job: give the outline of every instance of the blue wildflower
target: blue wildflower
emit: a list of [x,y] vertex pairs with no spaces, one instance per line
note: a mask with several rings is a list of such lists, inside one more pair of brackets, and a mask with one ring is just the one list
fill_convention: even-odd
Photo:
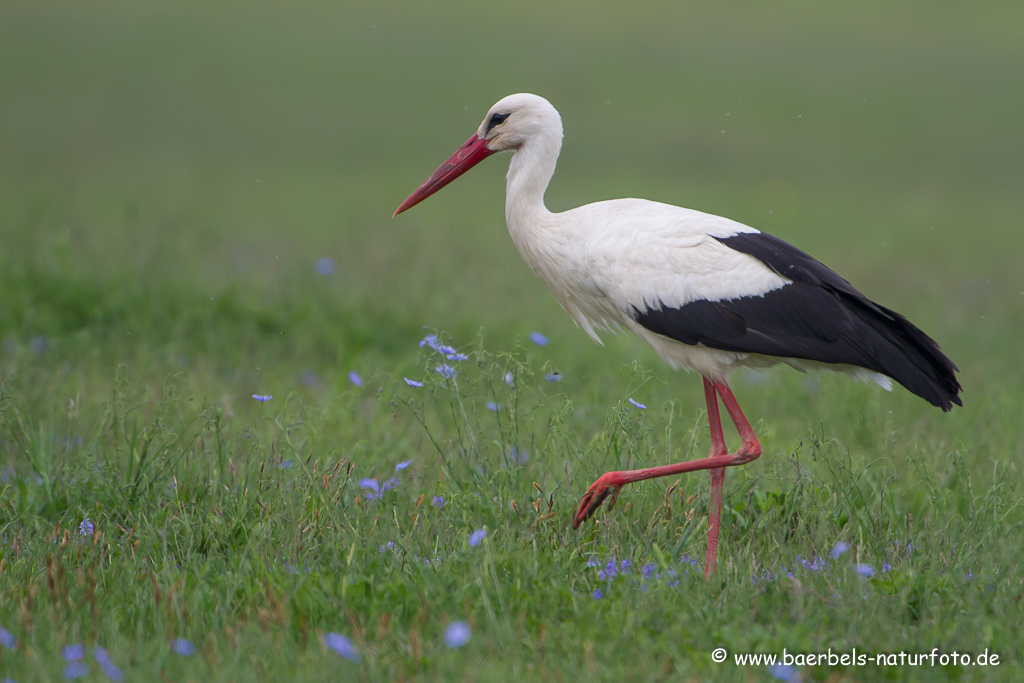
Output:
[[797,559],[805,569],[816,572],[825,568],[825,562],[820,557],[816,557],[812,560],[808,560],[798,555]]
[[64,669],[62,673],[66,680],[72,680],[87,676],[89,672],[89,667],[84,661],[76,661],[68,664]]
[[487,535],[487,531],[484,529],[478,529],[471,534],[469,540],[469,546],[475,547],[479,545],[484,539]]
[[599,560],[594,556],[590,556],[587,562],[586,567],[596,567],[600,565]]
[[887,562],[885,563],[884,563],[880,571],[883,573],[890,571],[892,569],[890,564]]
[[328,632],[323,635],[323,645],[349,661],[358,663],[362,657],[348,638],[341,634],[333,632]]
[[62,648],[62,658],[67,662],[76,662],[84,659],[86,655],[86,651],[84,645],[80,644],[72,644]]
[[596,589],[593,593],[593,599],[598,600],[602,599],[603,597],[603,593],[600,589]]
[[380,490],[382,493],[393,489],[400,485],[400,480],[396,477],[392,477],[386,481],[381,485]]
[[432,505],[437,508],[442,509],[445,504],[445,500],[443,496],[434,496],[432,500]]
[[648,407],[647,406],[636,401],[632,398],[631,397],[627,399],[632,405],[639,409],[644,410]]
[[457,371],[449,365],[443,364],[435,367],[435,371],[440,374],[447,379],[453,379],[457,376]]
[[437,335],[433,334],[428,334],[424,339],[419,342],[419,347],[421,348],[425,345],[429,345],[433,349],[438,349]]
[[105,648],[99,647],[95,647],[93,654],[94,660],[99,664],[102,671],[109,679],[118,683],[124,680],[124,674],[123,670],[116,666],[110,658]]
[[326,276],[334,272],[335,266],[335,261],[329,257],[322,257],[316,261],[315,269],[318,274]]
[[0,627],[0,645],[2,645],[6,648],[12,650],[16,648],[17,644],[17,639],[4,627]]
[[545,375],[545,379],[550,382],[557,382],[561,380],[562,376],[558,371],[554,371],[556,372],[550,373]]
[[453,361],[464,361],[469,359],[468,354],[460,353],[453,350],[445,355],[447,359]]
[[786,683],[800,683],[801,679],[799,671],[795,666],[791,665],[775,663],[768,666],[768,671],[771,676]]
[[836,559],[844,553],[851,547],[849,542],[841,541],[835,544],[830,554],[831,559]]
[[530,338],[532,342],[540,346],[546,346],[549,344],[549,340],[546,336],[539,332],[534,331],[530,333]]
[[404,469],[411,465],[413,461],[411,460],[398,463],[395,467],[395,471],[399,471]]
[[177,654],[181,656],[191,656],[196,654],[196,647],[190,640],[178,637],[172,641],[172,650]]
[[85,537],[89,537],[93,535],[94,531],[94,525],[88,518],[84,518],[80,524],[80,528],[79,532],[81,536]]
[[359,481],[359,486],[365,489],[369,489],[375,492],[379,491],[380,486],[376,479],[371,479],[367,478]]
[[423,382],[422,382],[404,377],[404,381],[411,387],[423,387]]
[[512,372],[507,372],[504,376],[504,380],[507,385],[511,387],[514,383],[514,378]]
[[487,409],[493,412],[497,412],[502,408],[502,404],[491,401],[488,401],[486,404]]
[[383,553],[387,550],[395,551],[395,545],[393,541],[388,541],[385,545],[381,545],[379,549],[379,553]]
[[286,460],[279,463],[278,467],[281,469],[288,469],[292,468],[294,463],[293,460]]
[[469,641],[472,635],[472,631],[469,625],[464,621],[457,621],[450,624],[447,628],[444,637],[445,644],[450,648],[455,649],[463,646]]
[[358,372],[353,370],[348,373],[348,379],[350,383],[357,387],[363,387],[363,380]]
[[654,562],[645,564],[641,568],[641,574],[644,579],[648,579],[654,574],[655,568]]
[[252,394],[252,398],[261,403],[264,403],[270,400],[274,397],[272,395],[268,395]]
[[871,577],[875,573],[875,569],[871,565],[861,563],[863,564],[857,564],[854,568],[857,574],[867,578]]

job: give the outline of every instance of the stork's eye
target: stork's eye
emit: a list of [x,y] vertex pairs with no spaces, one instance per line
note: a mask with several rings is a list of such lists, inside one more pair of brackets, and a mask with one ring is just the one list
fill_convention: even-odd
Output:
[[505,121],[510,115],[510,113],[495,113],[491,118],[488,124],[487,131],[490,131],[491,129]]

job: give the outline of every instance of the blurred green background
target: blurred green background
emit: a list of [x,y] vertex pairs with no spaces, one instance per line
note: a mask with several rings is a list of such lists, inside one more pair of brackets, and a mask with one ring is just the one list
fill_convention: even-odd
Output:
[[[396,325],[411,334],[423,325],[498,339],[540,327],[583,348],[588,345],[522,263],[503,230],[503,159],[492,160],[435,199],[394,221],[390,213],[475,127],[492,102],[510,92],[531,91],[547,96],[563,114],[567,140],[547,201],[553,211],[616,196],[641,196],[728,216],[795,242],[884,303],[908,314],[943,343],[965,371],[969,397],[989,372],[1010,369],[991,356],[967,357],[960,348],[1021,329],[1024,180],[1024,51],[1020,3],[698,3],[523,3],[491,7],[473,3],[146,3],[5,3],[0,14],[0,273],[7,283],[0,335],[16,338],[68,334],[97,322],[111,334],[147,335],[137,306],[169,286],[187,289],[200,301],[229,292],[256,305],[308,298],[332,326],[342,359],[368,348],[389,349]],[[84,280],[119,284],[69,304],[76,315],[52,314],[57,292],[15,292],[11,278],[27,278],[43,289]],[[325,256],[337,261],[332,275],[318,277],[313,264]],[[119,305],[127,285],[148,294]],[[299,338],[295,350],[312,354],[313,342]],[[151,318],[175,316],[155,302]]]
[[[81,569],[82,544],[50,549],[59,530],[72,537],[87,514],[102,531],[88,551],[104,582],[102,619],[61,612],[58,596],[22,609],[18,637],[54,654],[77,635],[162,668],[161,628],[210,631],[209,661],[225,656],[222,680],[265,665],[285,678],[299,655],[326,681],[305,643],[313,630],[339,628],[344,608],[367,654],[366,676],[507,673],[504,655],[544,661],[545,636],[564,680],[630,674],[638,642],[670,670],[719,675],[704,657],[711,644],[805,646],[848,640],[865,646],[998,645],[1008,658],[1019,617],[1019,547],[1000,542],[1020,526],[1015,488],[1024,441],[1020,339],[1024,338],[1024,11],[1020,2],[524,2],[513,3],[11,2],[0,3],[0,446],[5,485],[0,522],[28,551],[0,547],[0,592],[11,605],[31,603],[53,558]],[[658,546],[699,553],[706,478],[684,480],[697,516],[655,524],[667,482],[636,488],[597,531],[571,532],[570,510],[600,468],[696,452],[705,433],[699,381],[671,373],[638,339],[616,335],[601,349],[576,328],[517,255],[503,224],[504,156],[493,159],[396,220],[390,214],[476,127],[494,100],[520,90],[545,95],[561,112],[567,138],[547,200],[553,211],[613,197],[638,196],[728,216],[795,243],[936,338],[961,370],[965,407],[945,416],[901,389],[889,394],[836,377],[806,378],[790,370],[736,377],[736,394],[762,436],[766,456],[729,478],[721,583],[678,592],[595,601],[583,556],[651,558]],[[435,377],[417,344],[426,329],[446,331],[459,348],[500,354],[520,346],[538,381],[518,387],[534,408],[488,429],[500,434],[471,455],[442,385],[413,394],[400,377]],[[864,612],[855,590],[830,603],[832,573],[791,593],[747,585],[747,574],[827,550],[842,535],[880,565],[890,542],[924,549],[898,568],[905,578]],[[393,520],[370,518],[353,482],[413,459]],[[479,619],[476,670],[443,648],[437,634],[449,618]],[[453,561],[427,578],[377,555],[386,537],[428,557],[441,544]],[[262,619],[272,583],[287,631],[235,648],[236,619]],[[159,595],[187,580],[192,618],[159,615]],[[463,387],[505,386],[492,360],[461,366]],[[449,495],[448,507],[417,527],[413,496]],[[558,516],[529,521],[532,482],[539,480]],[[466,528],[490,529],[484,567],[463,546]],[[529,445],[535,457],[524,467],[506,464],[504,440]],[[144,466],[135,448],[139,432],[169,445]],[[965,589],[968,571],[998,578],[999,592]],[[283,487],[245,495],[266,464]],[[314,469],[275,469],[308,446]],[[435,633],[424,657],[409,654],[421,626]],[[318,499],[322,463],[343,483]],[[644,415],[615,413],[632,394],[651,407]],[[861,493],[855,521],[834,490]],[[479,612],[489,595],[511,607],[494,615]],[[469,410],[490,419],[479,388]],[[533,330],[552,339],[543,349],[525,341]],[[309,561],[316,573],[296,575],[288,564]],[[565,377],[557,386],[538,379],[552,368]],[[505,498],[519,499],[524,515],[510,516]],[[652,382],[629,366],[634,358],[655,375]],[[367,380],[361,390],[348,384],[351,369]],[[750,515],[756,497],[776,502]],[[754,629],[738,627],[759,608]],[[635,436],[644,448],[617,450]],[[24,672],[37,664],[16,653]]]

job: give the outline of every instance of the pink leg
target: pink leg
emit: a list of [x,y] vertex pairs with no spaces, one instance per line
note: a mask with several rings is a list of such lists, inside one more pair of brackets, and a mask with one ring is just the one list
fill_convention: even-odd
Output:
[[[574,529],[590,517],[609,495],[617,496],[619,489],[627,483],[701,470],[711,470],[711,494],[709,518],[708,551],[705,574],[708,578],[716,565],[722,491],[724,484],[725,467],[745,464],[757,458],[761,453],[761,447],[749,423],[743,414],[730,389],[724,381],[715,382],[704,378],[705,396],[708,409],[710,435],[712,444],[710,457],[671,465],[634,470],[605,473],[590,487],[581,500],[573,520]],[[741,446],[735,453],[729,454],[726,449],[720,418],[717,396],[720,396],[742,440]]]
[[[705,572],[706,581],[710,576],[716,564],[720,522],[721,505],[725,474],[725,467],[710,469],[711,480],[709,508],[707,550]],[[704,377],[703,382],[709,422],[711,442],[710,456],[715,457],[727,454],[720,417],[717,394],[713,383]]]

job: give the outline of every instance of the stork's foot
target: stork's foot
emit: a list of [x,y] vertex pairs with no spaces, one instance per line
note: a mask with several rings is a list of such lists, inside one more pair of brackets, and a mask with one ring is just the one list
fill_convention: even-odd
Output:
[[612,510],[617,500],[621,488],[626,482],[621,472],[608,472],[600,477],[588,490],[582,498],[573,519],[573,528],[577,528],[593,514],[610,495],[611,497],[608,508]]

